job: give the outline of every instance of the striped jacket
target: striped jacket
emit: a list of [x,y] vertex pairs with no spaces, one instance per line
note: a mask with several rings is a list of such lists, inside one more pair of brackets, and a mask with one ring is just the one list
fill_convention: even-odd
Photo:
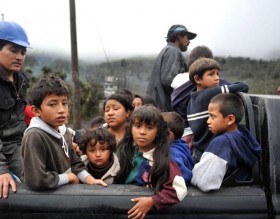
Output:
[[207,123],[208,115],[208,105],[211,99],[215,96],[220,93],[232,93],[243,92],[248,93],[248,85],[241,82],[237,82],[230,85],[226,85],[208,88],[206,89],[194,92],[191,94],[187,109],[187,116],[188,122],[190,127],[193,132],[193,136],[192,145],[194,149],[203,153],[208,144],[212,138],[213,134],[209,131]]

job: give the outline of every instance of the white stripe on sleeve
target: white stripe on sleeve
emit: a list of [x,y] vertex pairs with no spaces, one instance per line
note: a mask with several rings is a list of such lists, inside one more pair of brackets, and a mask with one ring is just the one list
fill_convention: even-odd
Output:
[[176,175],[173,181],[172,186],[175,190],[178,198],[181,202],[184,199],[187,194],[187,189],[185,181],[183,177],[181,176]]

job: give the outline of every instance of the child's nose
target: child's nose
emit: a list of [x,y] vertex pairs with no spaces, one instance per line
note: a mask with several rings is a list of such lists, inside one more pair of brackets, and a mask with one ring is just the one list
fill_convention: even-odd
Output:
[[139,134],[145,134],[146,132],[145,128],[140,128],[139,132],[141,133]]

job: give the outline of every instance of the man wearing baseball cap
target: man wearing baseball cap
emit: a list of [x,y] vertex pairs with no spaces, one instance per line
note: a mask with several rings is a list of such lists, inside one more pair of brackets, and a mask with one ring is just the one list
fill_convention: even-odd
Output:
[[0,198],[8,198],[9,187],[11,186],[13,192],[16,192],[16,180],[20,181],[19,179],[21,175],[22,169],[21,142],[23,134],[26,128],[25,117],[25,112],[24,112],[27,102],[27,89],[29,86],[30,77],[28,74],[21,71],[25,60],[26,52],[26,48],[30,47],[27,35],[24,29],[18,24],[14,22],[0,21]]
[[164,112],[173,111],[171,104],[171,96],[172,90],[171,84],[175,76],[180,73],[187,72],[187,66],[185,62],[185,59],[182,53],[183,52],[187,51],[188,45],[190,44],[190,40],[194,39],[198,35],[189,31],[185,26],[177,24],[170,27],[168,31],[166,39],[167,45],[162,49],[157,58],[154,65],[152,72],[147,90],[147,93],[153,97],[160,108]]

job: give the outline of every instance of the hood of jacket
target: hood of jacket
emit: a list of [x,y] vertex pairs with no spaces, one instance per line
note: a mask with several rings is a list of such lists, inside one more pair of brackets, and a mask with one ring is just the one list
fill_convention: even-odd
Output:
[[58,139],[62,139],[62,147],[67,157],[69,157],[68,147],[66,141],[64,137],[64,133],[65,134],[67,129],[65,125],[59,126],[59,132],[54,129],[51,127],[38,117],[36,116],[31,119],[29,127],[25,130],[24,134],[29,130],[33,128],[38,128],[54,137]]

